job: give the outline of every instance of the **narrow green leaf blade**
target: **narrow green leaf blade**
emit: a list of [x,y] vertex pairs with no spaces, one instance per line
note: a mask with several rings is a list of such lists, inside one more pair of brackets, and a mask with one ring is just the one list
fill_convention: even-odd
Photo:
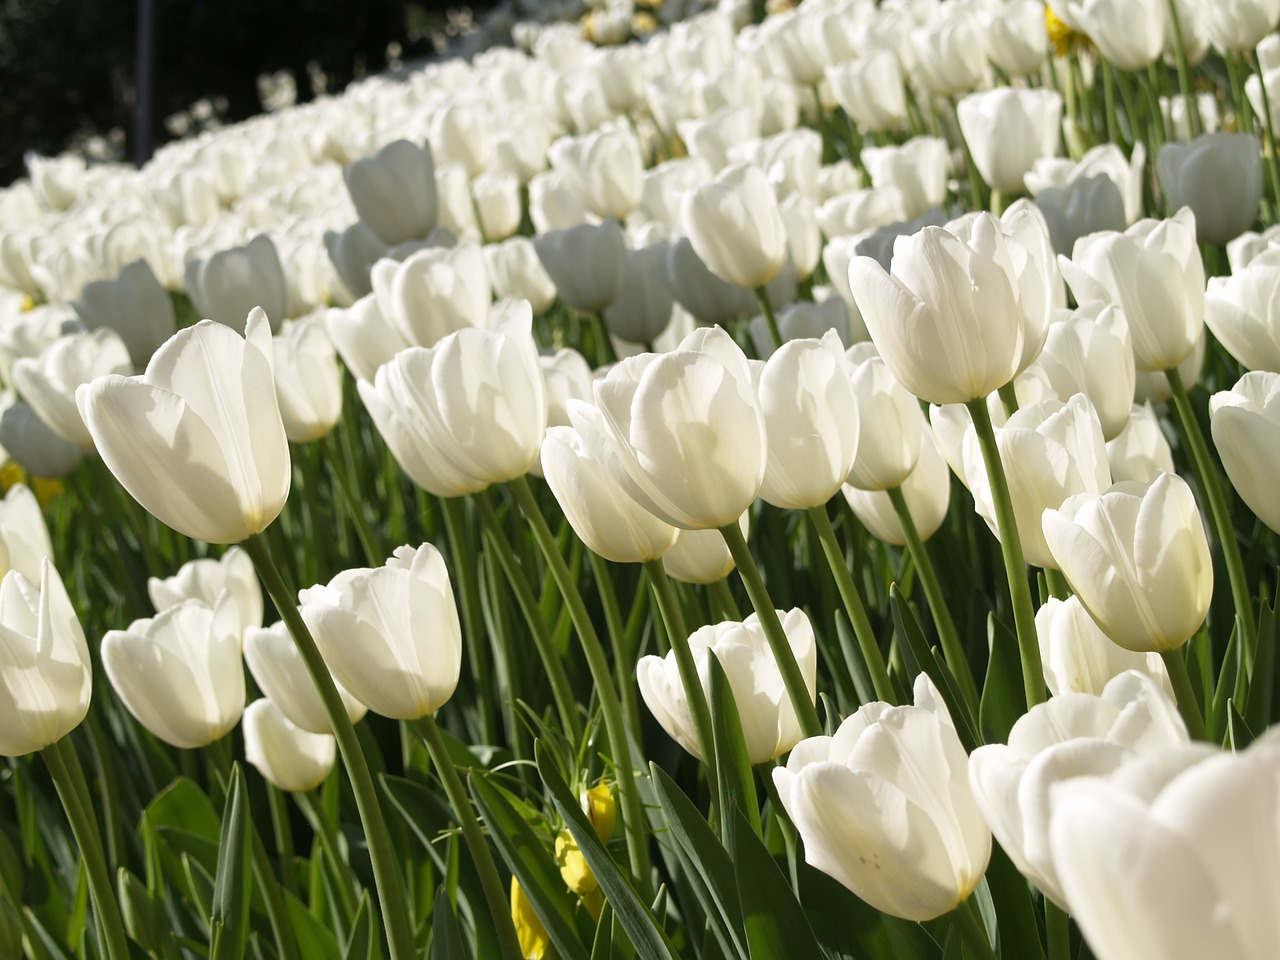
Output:
[[249,820],[250,815],[248,795],[241,768],[238,763],[233,765],[231,780],[228,786],[226,807],[223,818],[210,924],[215,936],[215,946],[211,953],[212,960],[240,960],[244,957],[249,929],[251,866]]
[[734,809],[728,838],[733,857],[746,936],[751,960],[788,960],[799,957],[821,957],[822,952],[808,920],[788,881],[742,812]]

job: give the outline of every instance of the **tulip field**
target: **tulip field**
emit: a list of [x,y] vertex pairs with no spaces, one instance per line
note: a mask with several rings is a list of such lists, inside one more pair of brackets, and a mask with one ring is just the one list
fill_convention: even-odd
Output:
[[170,143],[142,168],[30,155],[27,175],[0,194],[0,960],[1274,960],[1280,956],[1280,663],[1276,623],[1280,460],[1280,0],[806,0],[802,3],[600,1],[500,7],[510,42]]

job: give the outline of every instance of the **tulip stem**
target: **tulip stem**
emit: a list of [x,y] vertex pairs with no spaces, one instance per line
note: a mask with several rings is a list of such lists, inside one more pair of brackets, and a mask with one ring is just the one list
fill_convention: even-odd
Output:
[[887,667],[865,608],[840,547],[825,506],[815,506],[806,511],[810,522],[821,544],[824,555],[834,578],[857,641],[877,698],[894,706],[898,701]]
[[908,552],[912,559],[931,611],[946,661],[970,707],[976,710],[979,700],[977,687],[928,550],[920,537],[901,487],[897,486],[887,491],[903,532]]
[[[1273,210],[1280,207],[1280,157],[1277,157],[1275,134],[1269,95],[1264,73],[1259,63],[1257,73],[1262,103],[1262,117],[1265,140],[1264,154],[1272,189]],[[1253,70],[1251,61],[1248,69]]]
[[1104,86],[1104,109],[1108,140],[1119,147],[1124,142],[1121,136],[1116,105],[1116,93],[1115,68],[1108,59],[1102,58],[1101,64]]
[[417,728],[422,735],[463,833],[463,838],[479,875],[484,897],[494,925],[500,948],[504,960],[522,960],[523,955],[511,916],[505,891],[491,851],[479,825],[465,787],[433,716],[429,714],[417,720]]
[[981,447],[996,513],[1001,549],[1011,596],[1028,709],[1045,700],[1046,694],[1038,638],[1034,621],[1034,609],[1011,497],[994,429],[984,397],[966,403]]
[[1241,624],[1243,661],[1245,670],[1251,673],[1256,653],[1257,634],[1249,588],[1225,493],[1205,440],[1195,416],[1177,367],[1164,371],[1172,392],[1177,415],[1195,467],[1223,553],[1236,612]]
[[494,511],[490,494],[487,488],[474,496],[481,520],[497,555],[498,562],[516,595],[517,601],[533,636],[533,641],[548,677],[562,728],[570,742],[578,742],[581,737],[581,728],[575,707],[575,700],[561,657],[551,637],[531,586]]
[[[1190,134],[1192,139],[1199,137],[1203,130],[1198,103],[1191,85],[1189,64],[1184,43],[1182,25],[1177,0],[1166,0],[1173,31],[1177,72],[1179,87],[1187,114]],[[1171,117],[1173,112],[1171,105],[1170,110]]]
[[1186,724],[1191,738],[1198,741],[1208,741],[1208,734],[1200,705],[1196,697],[1181,648],[1160,651],[1176,697],[1178,709]]
[[773,308],[768,298],[766,288],[762,286],[756,288],[755,292],[775,350],[780,349],[783,344],[783,340]]
[[352,876],[350,869],[340,855],[337,835],[322,806],[314,802],[310,792],[297,792],[292,795],[298,807],[314,832],[320,855],[328,858],[332,867],[334,884],[339,902],[338,908],[347,922],[353,920],[359,907],[352,886],[349,882],[339,882]]
[[976,911],[973,899],[969,898],[957,906],[949,915],[953,927],[968,947],[982,960],[997,960],[997,956]]
[[89,884],[99,925],[99,935],[105,944],[105,953],[108,960],[129,960],[130,956],[123,920],[108,871],[98,828],[92,814],[92,804],[87,792],[82,789],[83,777],[73,744],[65,737],[39,751],[50,773],[71,826],[76,843],[84,860]]
[[764,631],[805,737],[819,736],[824,732],[811,696],[775,607],[740,528],[736,520],[720,529]]
[[1068,921],[1068,917],[1065,911],[1046,897],[1044,901],[1044,911],[1049,960],[1070,960],[1070,939]]
[[741,616],[733,597],[726,578],[721,578],[707,585],[707,592],[712,603],[713,609],[718,607],[719,612],[712,615],[732,620],[740,620]]
[[711,795],[711,809],[717,809],[719,792],[716,774],[717,769],[711,713],[706,694],[701,682],[689,642],[689,633],[669,579],[659,559],[646,561],[644,565],[666,628],[671,647],[674,652],[681,683],[692,714],[701,753],[708,772],[708,784]]
[[323,454],[345,507],[355,529],[367,562],[371,565],[379,565],[381,555],[374,544],[372,534],[364,514],[362,504],[352,491],[347,479],[345,468],[331,440],[327,438],[320,444]]
[[1072,595],[1071,587],[1060,570],[1049,568],[1044,568],[1044,573],[1049,592],[1052,597],[1059,600],[1068,600]]
[[1013,380],[1000,387],[997,391],[1007,418],[1011,417],[1019,410],[1019,403],[1017,397],[1016,390]]
[[567,605],[586,658],[600,703],[618,777],[630,867],[640,895],[644,897],[650,893],[650,877],[643,805],[636,786],[632,754],[619,699],[604,651],[581,596],[553,535],[537,504],[527,479],[522,476],[511,481],[510,486],[521,509],[529,523]]
[[371,774],[357,735],[331,675],[301,614],[272,557],[264,534],[256,534],[242,542],[281,617],[285,621],[321,697],[350,781],[365,834],[386,933],[391,960],[413,960],[415,955],[405,887]]

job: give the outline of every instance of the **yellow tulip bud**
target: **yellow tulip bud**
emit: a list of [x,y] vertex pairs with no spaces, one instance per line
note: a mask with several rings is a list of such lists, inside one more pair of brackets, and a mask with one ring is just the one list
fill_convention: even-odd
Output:
[[532,905],[513,875],[510,888],[511,913],[522,955],[527,960],[542,960],[546,956],[550,940],[543,924],[533,909]]

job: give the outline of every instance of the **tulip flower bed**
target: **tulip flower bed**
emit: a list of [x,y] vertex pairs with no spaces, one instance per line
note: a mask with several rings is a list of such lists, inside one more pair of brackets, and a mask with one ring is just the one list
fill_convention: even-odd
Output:
[[517,25],[526,50],[496,49],[168,146],[141,171],[32,157],[29,179],[0,192],[0,374],[5,379],[0,562],[0,958],[43,960],[457,960],[766,960],[1150,960],[1280,957],[1280,704],[1275,607],[1280,521],[1280,163],[1275,146],[1280,0],[812,1],[752,23],[749,4],[644,11],[610,0],[585,25]]

